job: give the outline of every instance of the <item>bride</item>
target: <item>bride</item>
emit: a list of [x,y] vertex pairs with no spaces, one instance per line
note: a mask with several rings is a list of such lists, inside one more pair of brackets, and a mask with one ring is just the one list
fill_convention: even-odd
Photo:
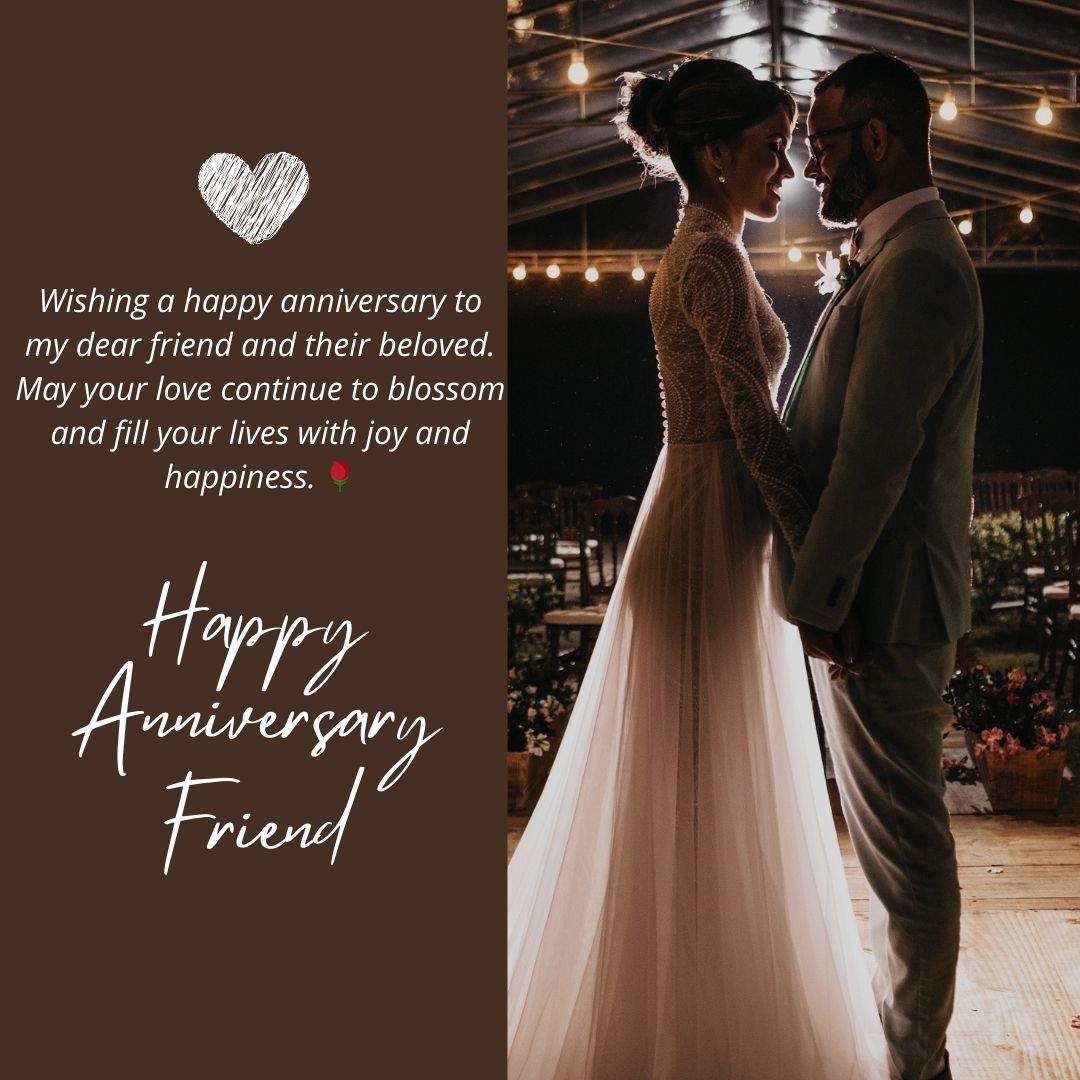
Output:
[[794,551],[805,534],[812,508],[772,397],[789,350],[785,332],[751,270],[741,239],[744,218],[775,219],[783,181],[795,175],[786,155],[797,110],[786,91],[725,60],[693,60],[666,78],[626,76],[618,129],[652,172],[679,181],[685,201],[677,232],[656,274],[649,301],[663,390],[666,440],[640,511],[621,576],[553,769],[508,869],[508,1063],[510,1080],[874,1080],[888,1076],[885,1047],[853,918],[821,767],[799,638],[771,604],[767,586],[773,518]]

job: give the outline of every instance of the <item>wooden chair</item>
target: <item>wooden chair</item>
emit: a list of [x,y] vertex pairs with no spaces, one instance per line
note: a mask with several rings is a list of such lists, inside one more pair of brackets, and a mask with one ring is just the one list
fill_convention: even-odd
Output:
[[1041,496],[1037,512],[1029,517],[1029,526],[1043,566],[1038,609],[1040,633],[1039,668],[1051,677],[1055,674],[1058,649],[1063,640],[1071,606],[1080,602],[1077,586],[1076,547],[1075,535],[1076,519],[1080,512],[1080,496]]
[[594,483],[559,483],[548,481],[530,481],[514,485],[514,495],[531,497],[554,505],[556,509],[556,523],[559,537],[564,540],[577,539],[579,535],[579,508],[581,504],[598,499],[602,492],[602,486]]
[[1071,670],[1072,678],[1071,704],[1075,707],[1080,707],[1080,634],[1080,603],[1070,605],[1068,622],[1066,627],[1063,660],[1057,686],[1057,695],[1059,700],[1064,700],[1067,678]]
[[1048,674],[1052,678],[1056,669],[1058,650],[1062,650],[1061,670],[1057,681],[1057,694],[1063,695],[1068,673],[1071,668],[1073,679],[1073,704],[1077,698],[1077,642],[1080,619],[1080,498],[1071,501],[1063,517],[1060,513],[1055,513],[1054,547],[1053,556],[1057,563],[1057,571],[1066,575],[1065,581],[1044,585],[1043,631],[1040,655],[1040,669],[1046,660]]
[[554,557],[561,561],[560,568],[568,585],[571,580],[580,581],[580,539],[581,535],[580,514],[581,505],[600,497],[602,490],[601,485],[592,483],[557,483],[549,481],[530,481],[514,485],[514,496],[533,498],[554,506],[556,535]]
[[[615,586],[639,507],[639,500],[630,495],[584,502],[579,509],[579,523],[581,530],[580,548],[583,571],[581,585],[581,603],[585,605],[609,597]],[[592,565],[595,561],[597,581],[593,584]]]
[[1023,600],[1017,634],[1017,648],[1022,644],[1025,627],[1030,615],[1037,629],[1040,625],[1042,606],[1042,591],[1045,575],[1045,561],[1039,545],[1037,523],[1042,507],[1042,498],[1036,494],[1024,494],[1017,500],[1020,519],[1020,537],[1023,559]]
[[[639,507],[639,500],[629,495],[587,502],[580,507],[581,536],[580,541],[581,588],[581,607],[548,612],[543,619],[548,630],[549,648],[553,656],[559,657],[560,641],[562,631],[579,631],[580,641],[575,660],[583,668],[590,656],[604,618],[606,604],[616,584]],[[594,566],[597,580],[593,581]]]
[[1063,698],[1068,675],[1071,669],[1072,679],[1071,703],[1075,707],[1080,706],[1080,594],[1078,579],[1080,564],[1080,513],[1074,511],[1069,516],[1067,526],[1070,548],[1070,596],[1062,665],[1057,688],[1058,698]]
[[565,565],[556,554],[557,530],[557,513],[555,504],[529,495],[511,497],[508,503],[508,554],[507,567],[508,579],[529,588],[532,583],[541,586],[549,576],[562,588],[565,583]]
[[1044,468],[1024,473],[1021,491],[1022,495],[1076,496],[1080,498],[1080,475],[1060,468]]
[[1017,503],[1024,480],[1024,473],[998,471],[973,475],[973,501],[975,514],[1004,514],[1017,510]]

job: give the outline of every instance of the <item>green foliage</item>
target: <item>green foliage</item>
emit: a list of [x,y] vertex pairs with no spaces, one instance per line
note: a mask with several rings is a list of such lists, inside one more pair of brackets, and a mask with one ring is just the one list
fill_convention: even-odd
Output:
[[1014,512],[1003,515],[977,515],[971,524],[973,622],[985,624],[990,621],[992,603],[1002,599],[1020,599],[1023,595],[1024,556],[1021,538],[1019,512]]
[[513,664],[517,661],[535,656],[544,646],[535,642],[530,636],[530,630],[541,623],[545,614],[561,605],[561,595],[554,581],[549,580],[539,587],[524,587],[518,582],[508,582],[507,606],[508,628],[508,663]]
[[519,582],[509,582],[507,601],[508,625],[508,678],[507,697],[508,751],[528,751],[538,757],[550,750],[557,723],[567,716],[576,698],[578,687],[577,679],[563,671],[549,655],[546,639],[542,633],[533,632],[547,612],[561,606],[563,597],[553,581],[547,581],[540,587],[523,587]]
[[556,732],[555,724],[567,716],[572,708],[578,691],[578,682],[573,676],[563,673],[555,663],[544,657],[513,665],[508,671],[507,715],[508,723],[508,751],[528,751],[538,757],[550,750],[552,739]]

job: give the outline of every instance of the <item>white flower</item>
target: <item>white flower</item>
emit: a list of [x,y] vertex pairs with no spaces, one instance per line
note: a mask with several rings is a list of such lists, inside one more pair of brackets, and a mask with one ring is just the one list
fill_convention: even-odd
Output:
[[541,756],[550,749],[550,740],[545,736],[537,736],[533,729],[527,729],[525,735],[528,752],[535,756]]
[[823,265],[820,255],[816,257],[816,264],[823,275],[815,283],[821,295],[830,295],[840,289],[842,282],[842,272],[844,268],[844,255],[837,259],[830,250],[825,256],[825,261]]

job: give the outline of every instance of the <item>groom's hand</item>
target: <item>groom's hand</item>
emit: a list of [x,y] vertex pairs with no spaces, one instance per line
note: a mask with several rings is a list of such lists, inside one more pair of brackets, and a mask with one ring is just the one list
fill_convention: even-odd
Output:
[[825,660],[831,663],[840,663],[840,645],[836,634],[818,627],[802,622],[797,622],[804,650],[809,657]]
[[826,661],[829,665],[829,674],[834,679],[845,679],[850,676],[858,676],[862,671],[862,666],[858,659],[858,633],[857,624],[851,624],[849,619],[838,634],[801,622],[797,624],[799,629],[804,651],[811,657]]
[[874,662],[872,646],[864,641],[861,623],[855,614],[851,612],[837,634],[841,658],[841,662],[830,665],[830,678],[842,680],[850,676],[860,676],[865,668]]

